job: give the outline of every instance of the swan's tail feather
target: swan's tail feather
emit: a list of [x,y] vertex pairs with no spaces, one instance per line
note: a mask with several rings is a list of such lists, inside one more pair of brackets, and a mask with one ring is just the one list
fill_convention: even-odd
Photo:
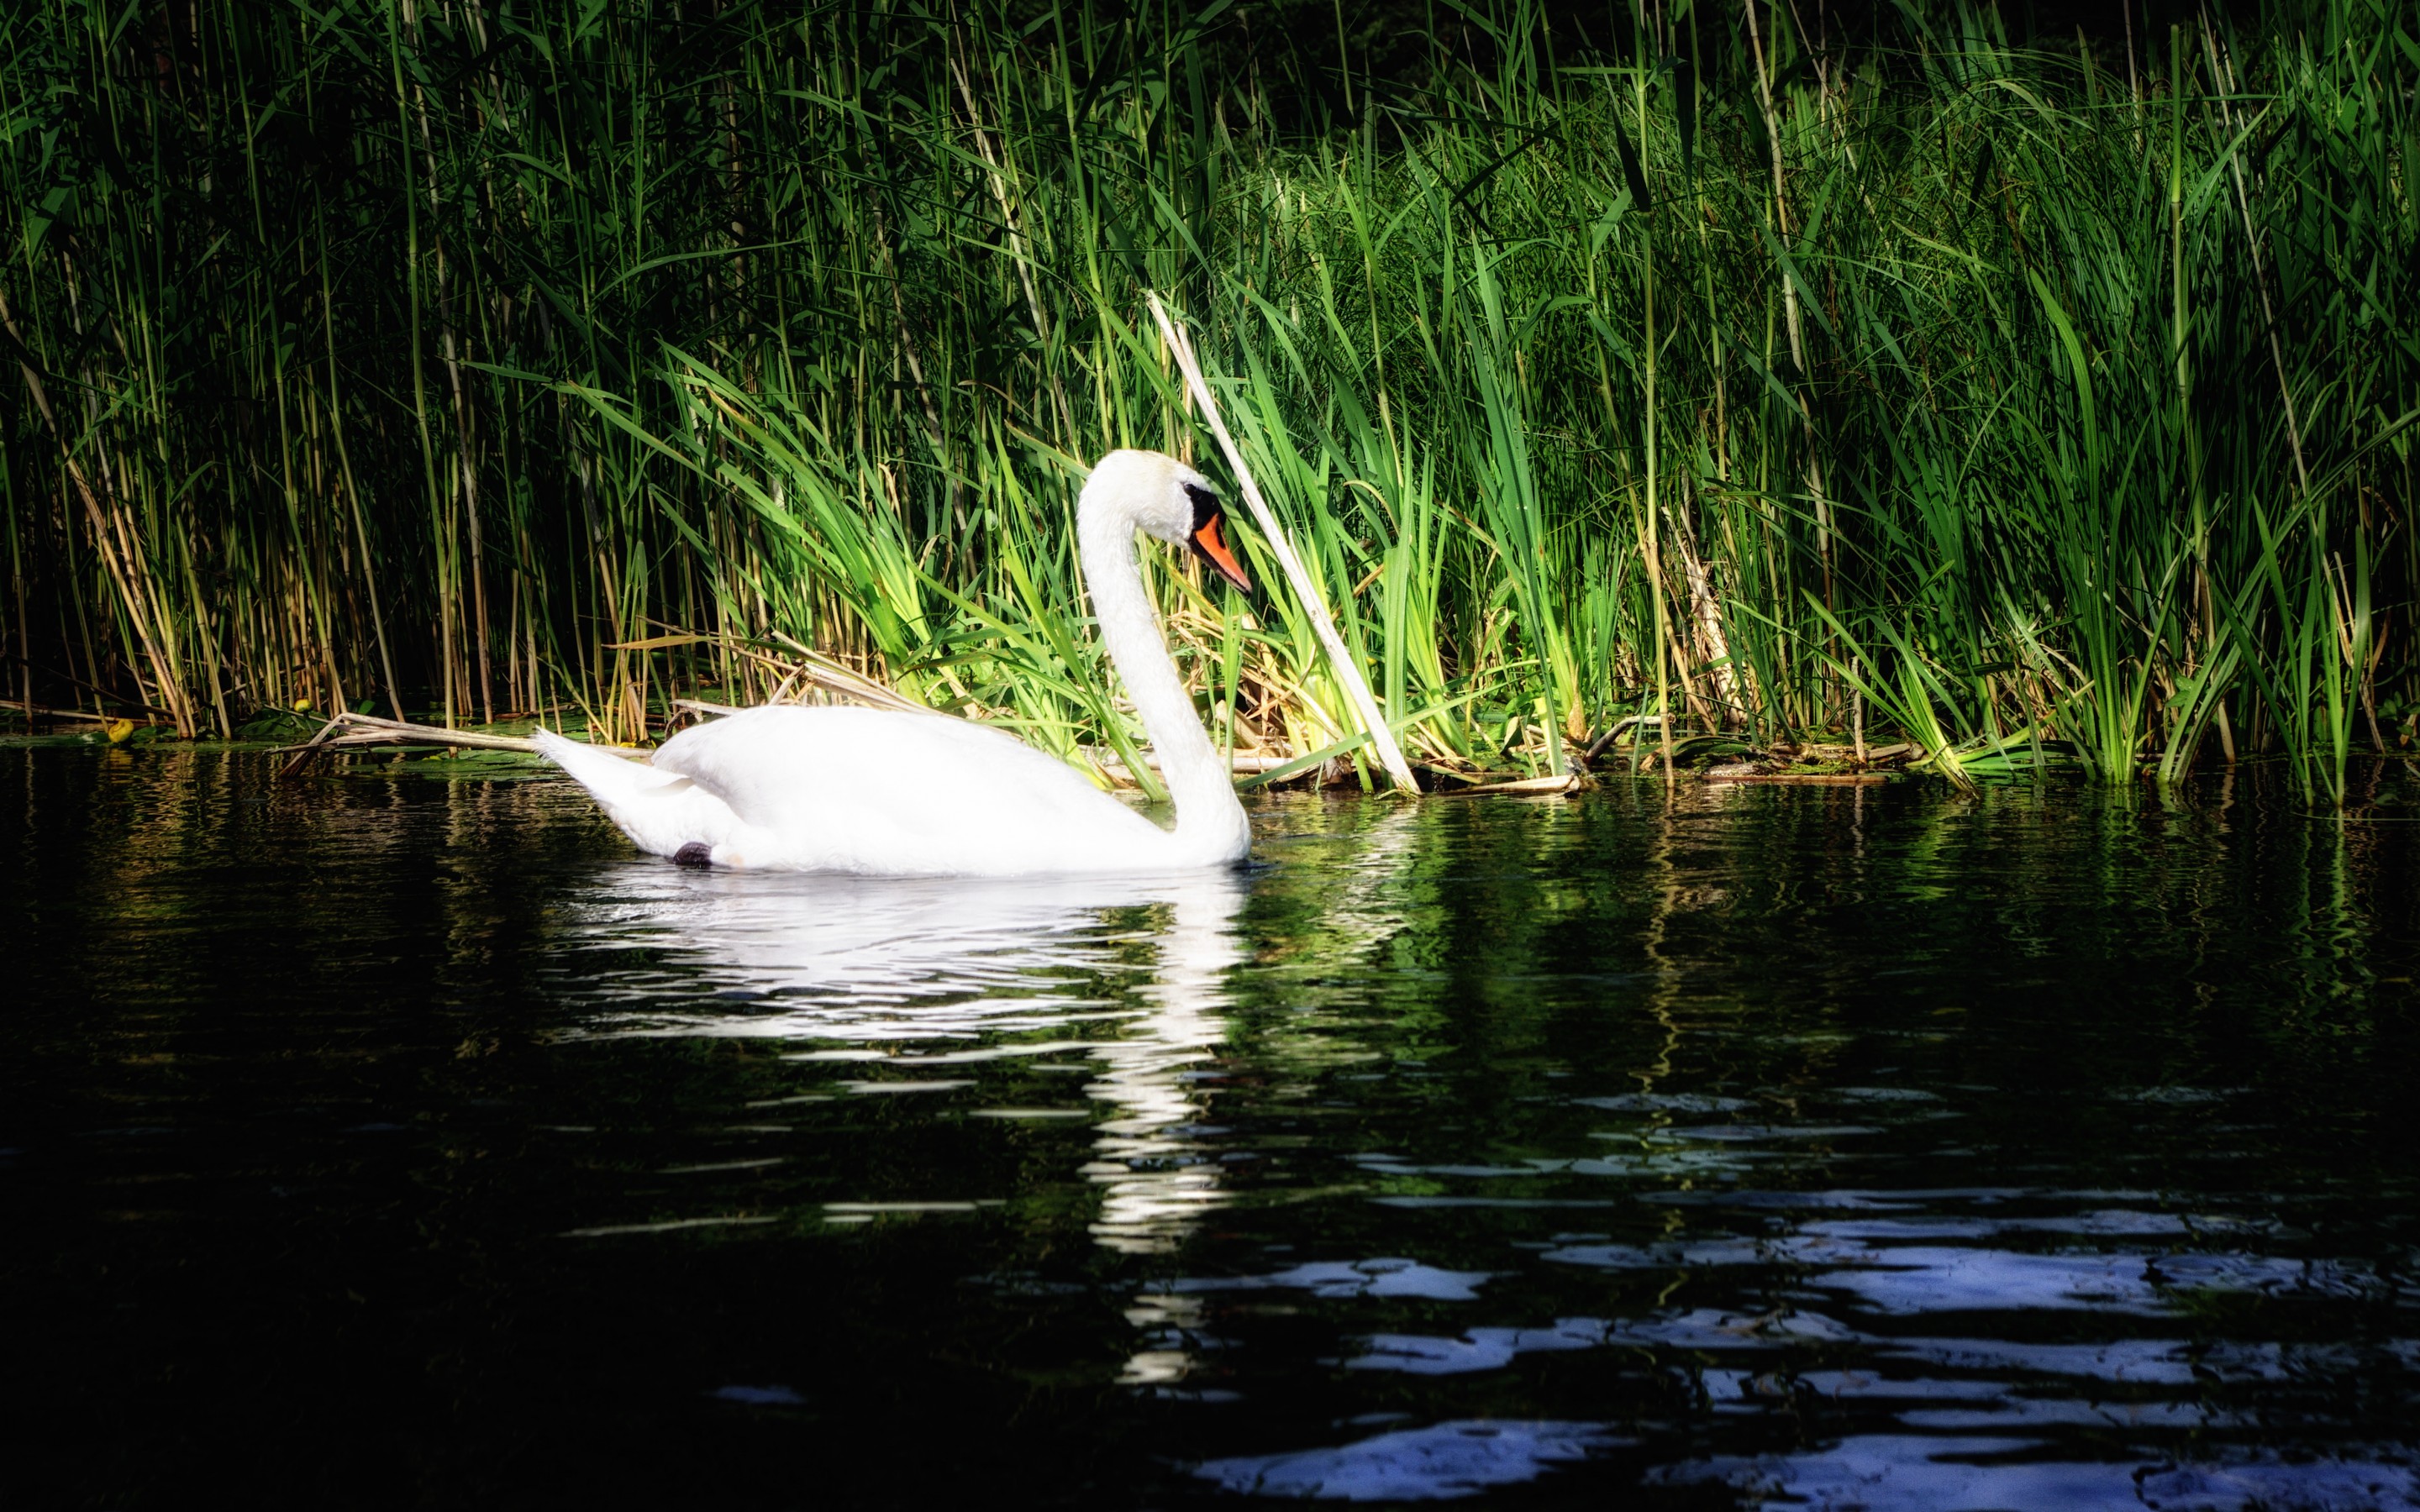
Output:
[[639,847],[658,855],[673,856],[692,845],[711,846],[722,840],[731,816],[726,807],[685,778],[540,729],[534,736],[539,753],[580,781],[610,817]]
[[674,779],[669,775],[658,772],[642,762],[623,758],[605,749],[540,729],[533,736],[540,754],[566,771],[602,801],[615,795],[634,795]]

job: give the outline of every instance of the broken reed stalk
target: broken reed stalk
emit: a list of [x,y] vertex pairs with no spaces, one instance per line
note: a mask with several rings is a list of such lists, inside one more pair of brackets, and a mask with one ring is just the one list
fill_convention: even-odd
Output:
[[[769,705],[788,703],[793,687],[801,685],[876,708],[947,717],[950,713],[919,702],[777,630],[768,635],[784,648],[786,656],[776,656],[735,639],[688,631],[675,631],[644,640],[605,643],[602,649],[617,651],[653,651],[701,644],[711,645],[729,656],[749,658],[765,666],[781,679],[764,703]],[[738,712],[729,706],[698,704],[693,701],[675,699],[673,703],[722,713]]]
[[28,720],[41,719],[96,723],[106,725],[122,721],[128,724],[153,727],[174,727],[174,721],[164,717],[125,715],[54,708],[10,700],[4,705],[0,705]]
[[1367,684],[1361,670],[1341,638],[1311,577],[1292,547],[1285,531],[1263,497],[1240,450],[1227,429],[1188,340],[1171,319],[1156,291],[1146,291],[1145,300],[1185,378],[1193,401],[1236,475],[1239,488],[1335,669],[1397,792],[1417,795],[1422,792]]
[[1581,774],[1573,772],[1560,775],[1473,784],[1466,787],[1438,790],[1435,796],[1515,795],[1548,796],[1566,795],[1578,791],[1584,785]]
[[291,757],[277,774],[282,779],[292,775],[313,757],[332,749],[383,745],[436,745],[467,748],[492,749],[535,754],[537,748],[534,740],[522,737],[502,736],[388,719],[342,711],[328,720],[310,740],[295,747],[280,748],[276,753]]

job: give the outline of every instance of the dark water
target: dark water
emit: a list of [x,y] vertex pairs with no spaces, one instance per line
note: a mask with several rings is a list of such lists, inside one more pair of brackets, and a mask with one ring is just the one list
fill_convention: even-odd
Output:
[[1246,1493],[1589,1506],[2350,1508],[2420,1505],[2419,825],[2317,821],[2245,787],[2125,810],[2079,791],[1622,790],[1571,801],[1272,801],[1255,810],[1263,866],[1242,876],[1008,887],[699,874],[635,858],[566,784],[385,765],[272,786],[257,755],[0,750],[0,1317],[8,1365],[0,1500],[10,1505],[515,1505],[1247,1504]]

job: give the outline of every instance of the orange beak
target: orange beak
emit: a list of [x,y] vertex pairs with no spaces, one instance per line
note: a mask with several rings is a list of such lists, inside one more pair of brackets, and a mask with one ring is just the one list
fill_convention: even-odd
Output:
[[1238,590],[1247,593],[1250,592],[1250,580],[1223,540],[1223,513],[1215,512],[1208,515],[1190,538],[1192,549]]

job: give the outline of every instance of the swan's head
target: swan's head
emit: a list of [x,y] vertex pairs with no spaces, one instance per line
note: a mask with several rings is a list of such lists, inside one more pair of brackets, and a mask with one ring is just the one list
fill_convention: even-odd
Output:
[[1238,589],[1249,592],[1249,579],[1225,541],[1224,507],[1202,474],[1172,457],[1155,452],[1126,449],[1109,453],[1095,465],[1079,499],[1079,513],[1087,517],[1108,515],[1142,532],[1189,549]]

